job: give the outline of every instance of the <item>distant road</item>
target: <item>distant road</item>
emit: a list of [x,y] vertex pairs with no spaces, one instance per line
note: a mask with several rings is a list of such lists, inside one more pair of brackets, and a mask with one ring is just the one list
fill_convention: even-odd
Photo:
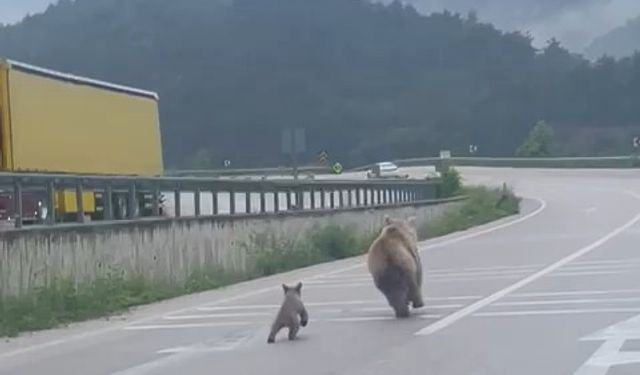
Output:
[[[67,329],[30,336],[0,344],[0,375],[46,374],[65,375],[70,373],[106,375],[173,374],[197,375],[224,374],[337,374],[532,375],[551,374],[604,375],[640,374],[640,179],[640,172],[632,170],[536,170],[459,168],[468,183],[509,184],[525,197],[522,215],[498,223],[422,244],[427,305],[407,320],[396,320],[371,282],[361,258],[332,263],[143,308],[125,318],[81,324]],[[274,345],[266,345],[268,325],[281,299],[280,282],[304,281],[303,295],[312,319],[297,342],[280,341]],[[414,167],[408,171],[417,177],[426,170]]]

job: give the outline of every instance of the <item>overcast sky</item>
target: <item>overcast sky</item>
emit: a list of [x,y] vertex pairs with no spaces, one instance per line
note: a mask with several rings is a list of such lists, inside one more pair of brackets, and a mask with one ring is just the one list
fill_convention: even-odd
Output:
[[[640,0],[405,0],[424,12],[439,11],[446,8],[464,13],[472,9],[476,9],[481,20],[489,21],[504,29],[530,31],[536,39],[536,44],[541,45],[554,35],[574,51],[580,52],[596,37],[624,23],[629,19],[640,15]],[[0,22],[9,23],[17,22],[27,14],[41,12],[54,0],[0,0]]]

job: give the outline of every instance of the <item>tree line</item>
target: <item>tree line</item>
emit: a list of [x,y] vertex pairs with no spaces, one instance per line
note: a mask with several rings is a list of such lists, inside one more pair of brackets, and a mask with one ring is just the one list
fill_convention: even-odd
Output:
[[[478,145],[478,155],[513,156],[535,123],[544,121],[556,131],[597,128],[637,129],[640,116],[640,54],[618,60],[607,57],[592,62],[563,48],[557,40],[550,40],[545,48],[537,50],[526,33],[504,32],[478,20],[474,14],[463,15],[448,12],[425,15],[397,1],[387,5],[354,0],[62,0],[41,15],[29,17],[19,24],[0,28],[0,55],[47,67],[154,90],[160,93],[164,151],[167,164],[174,167],[221,166],[222,160],[232,160],[234,166],[263,166],[287,163],[280,150],[281,133],[285,128],[305,127],[309,151],[302,158],[309,163],[320,150],[347,166],[392,158],[435,155],[441,148],[467,154],[470,144]],[[618,151],[627,146],[615,143],[598,152]],[[580,152],[592,153],[593,144]]]

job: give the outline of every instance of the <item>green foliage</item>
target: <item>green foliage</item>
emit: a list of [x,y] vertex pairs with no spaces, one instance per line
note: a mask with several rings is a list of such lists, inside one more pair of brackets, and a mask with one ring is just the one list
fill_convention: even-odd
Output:
[[593,63],[570,53],[555,41],[537,52],[527,35],[500,31],[471,17],[448,13],[420,14],[412,8],[398,3],[387,6],[367,0],[137,0],[62,1],[42,15],[30,17],[19,25],[0,27],[0,55],[73,73],[159,91],[165,159],[172,166],[191,167],[198,150],[209,149],[213,160],[233,159],[235,166],[274,165],[286,162],[279,154],[281,128],[305,124],[309,151],[300,161],[312,161],[316,150],[326,149],[333,159],[341,161],[345,166],[397,158],[434,155],[446,144],[455,154],[467,148],[470,140],[494,156],[512,155],[530,126],[543,114],[550,124],[579,124],[584,127],[608,124],[630,128],[640,122],[640,55],[619,61],[605,59]]
[[169,286],[156,283],[151,283],[140,277],[125,278],[120,276],[113,276],[99,279],[88,285],[76,285],[68,280],[60,280],[53,282],[51,286],[37,289],[32,295],[18,298],[14,297],[0,298],[0,337],[7,336],[15,336],[20,332],[44,329],[73,322],[100,317],[111,313],[123,311],[130,307],[153,302],[179,295],[184,291]]
[[553,141],[553,130],[545,121],[539,121],[533,128],[521,146],[516,150],[516,155],[520,157],[546,157],[551,156],[551,148]]
[[256,235],[247,247],[248,252],[255,261],[252,273],[257,276],[264,276],[328,261],[342,259],[363,254],[375,236],[371,234],[363,234],[352,226],[342,226],[334,224],[330,224],[310,231],[296,241],[290,239],[280,238],[270,233],[264,233]]
[[470,197],[458,208],[452,209],[437,219],[428,223],[421,229],[419,234],[423,238],[430,238],[442,236],[451,233],[464,230],[512,215],[519,213],[520,200],[512,191],[506,188],[500,189],[491,189],[484,187],[472,187],[464,189],[464,194]]
[[442,198],[447,198],[452,197],[459,194],[462,188],[462,179],[458,171],[452,167],[448,167],[447,170],[441,173],[441,177],[440,194]]

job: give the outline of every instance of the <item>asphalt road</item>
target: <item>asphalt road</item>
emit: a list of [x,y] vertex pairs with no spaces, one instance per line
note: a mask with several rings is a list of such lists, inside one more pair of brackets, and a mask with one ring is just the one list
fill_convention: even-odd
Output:
[[[0,375],[43,374],[167,374],[443,374],[537,374],[617,375],[640,374],[640,171],[610,171],[479,169],[461,168],[468,183],[510,184],[525,198],[522,215],[470,231],[421,244],[426,275],[424,289],[427,305],[407,320],[397,320],[374,287],[360,258],[319,266],[139,309],[130,315],[107,321],[89,322],[64,329],[36,334],[0,344]],[[295,342],[286,342],[283,332],[275,345],[266,345],[268,327],[281,299],[280,282],[292,283],[303,280],[303,296],[312,320]],[[423,173],[414,167],[410,173]]]

